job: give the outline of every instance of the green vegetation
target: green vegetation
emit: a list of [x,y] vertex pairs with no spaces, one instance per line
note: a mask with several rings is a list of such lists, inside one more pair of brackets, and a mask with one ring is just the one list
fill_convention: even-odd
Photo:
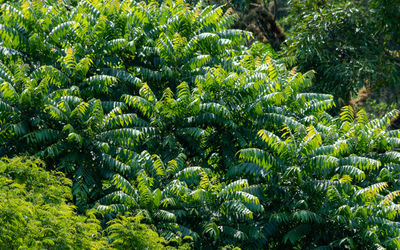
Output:
[[[375,90],[384,87],[391,89],[398,86],[400,71],[400,58],[398,52],[400,48],[400,40],[398,20],[400,11],[400,1],[358,0],[353,1],[337,0],[293,0],[291,14],[286,18],[285,22],[292,30],[286,55],[293,56],[300,70],[316,70],[317,74],[316,80],[312,90],[325,93],[333,94],[340,104],[348,104],[352,96],[363,86],[371,87]],[[397,98],[397,92],[392,99]]]
[[88,211],[86,216],[77,216],[73,205],[67,203],[72,197],[69,186],[72,182],[61,173],[49,173],[43,169],[43,163],[39,160],[28,158],[15,158],[13,159],[0,159],[0,247],[6,249],[98,249],[105,246],[106,241],[102,240],[101,229],[100,223],[96,218],[93,211]]
[[3,158],[0,162],[0,222],[2,226],[0,230],[0,247],[8,249],[130,249],[178,249],[190,249],[191,241],[184,238],[185,244],[180,238],[167,242],[146,225],[140,223],[140,217],[121,216],[108,222],[107,232],[103,232],[99,221],[96,217],[96,211],[92,209],[87,211],[85,216],[75,214],[76,207],[70,203],[72,196],[70,186],[73,183],[60,172],[52,173],[45,170],[43,162],[37,159],[24,157],[11,159]]
[[[299,68],[290,66],[291,57],[279,58],[270,46],[253,40],[252,33],[232,28],[236,17],[231,10],[199,2],[192,6],[181,0],[139,2],[132,0],[29,1],[6,2],[1,6],[0,25],[0,157],[6,157],[0,163],[0,220],[5,226],[0,236],[0,248],[141,249],[261,249],[400,248],[399,212],[400,130],[390,130],[391,123],[400,113],[394,109],[371,121],[364,110],[334,102],[339,97],[349,99],[350,92],[367,82],[379,85],[378,76],[389,76],[397,66],[381,64],[371,56],[381,57],[386,50],[373,51],[354,40],[342,48],[351,51],[346,60],[338,60],[325,48],[339,48],[334,44],[345,41],[356,28],[368,40],[372,29],[366,16],[347,13],[359,13],[358,4],[338,3],[323,11],[310,2],[293,2],[291,21],[306,7],[311,8],[294,27],[305,27],[315,23],[315,28],[294,34],[285,54],[294,56]],[[325,30],[344,24],[335,35],[344,37],[338,40],[325,38]],[[397,40],[395,32],[383,40],[385,44]],[[371,0],[377,13],[386,10]],[[341,114],[333,117],[329,112],[336,107]],[[392,19],[378,19],[390,25],[395,25]]]

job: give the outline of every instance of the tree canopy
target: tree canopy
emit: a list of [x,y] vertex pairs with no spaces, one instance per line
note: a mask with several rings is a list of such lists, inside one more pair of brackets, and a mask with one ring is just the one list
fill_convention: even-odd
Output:
[[[334,101],[348,93],[348,87],[356,88],[355,81],[377,81],[374,77],[392,69],[371,59],[374,53],[361,45],[370,35],[369,21],[357,12],[356,4],[340,3],[326,10],[317,9],[313,15],[302,12],[303,20],[295,25],[316,28],[293,36],[292,47],[286,48],[285,57],[279,56],[270,46],[255,40],[251,32],[231,28],[237,17],[231,8],[200,2],[189,4],[182,0],[151,1],[117,0],[42,1],[25,0],[2,3],[0,14],[0,156],[10,158],[0,162],[0,199],[12,199],[3,207],[15,217],[0,216],[6,223],[3,246],[72,248],[227,249],[238,247],[246,249],[370,248],[399,248],[399,197],[400,132],[390,129],[391,122],[400,114],[394,110],[377,119],[370,119],[364,110]],[[342,47],[337,45],[342,39],[325,39],[324,35],[348,37],[355,32],[367,38]],[[346,59],[335,61],[325,48],[348,50]],[[362,65],[354,71],[338,70],[334,67],[360,66],[355,61],[371,60],[371,66]],[[321,93],[316,81],[327,87],[346,87],[338,92]],[[383,18],[379,24],[394,25],[394,20]],[[386,46],[397,36],[394,28],[391,38],[384,38]],[[372,1],[376,11],[390,11]],[[345,75],[331,79],[330,72]],[[340,110],[339,115],[332,116],[332,108]],[[50,229],[32,228],[35,223]],[[326,57],[316,57],[320,48]],[[366,49],[360,55],[354,48]],[[349,81],[338,86],[341,78]],[[20,201],[27,206],[15,206]]]

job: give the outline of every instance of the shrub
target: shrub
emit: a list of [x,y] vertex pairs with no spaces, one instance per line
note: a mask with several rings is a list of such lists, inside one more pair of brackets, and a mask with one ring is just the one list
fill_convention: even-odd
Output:
[[0,247],[8,249],[77,249],[99,249],[106,246],[106,241],[102,238],[100,222],[96,218],[93,211],[87,211],[87,216],[77,215],[75,211],[75,207],[69,203],[72,197],[70,187],[71,181],[65,178],[62,173],[52,173],[45,171],[43,162],[37,159],[31,158],[15,158],[11,159],[3,158],[0,162]]

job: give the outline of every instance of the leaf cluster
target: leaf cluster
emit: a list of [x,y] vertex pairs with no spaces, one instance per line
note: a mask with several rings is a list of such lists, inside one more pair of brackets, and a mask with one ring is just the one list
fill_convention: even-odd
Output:
[[50,173],[42,169],[44,165],[42,161],[31,158],[17,158],[9,159],[3,158],[0,162],[0,220],[1,224],[0,235],[0,247],[10,249],[71,249],[75,248],[88,249],[99,249],[107,245],[107,241],[102,236],[100,222],[96,219],[94,211],[88,211],[86,216],[77,216],[75,212],[75,206],[68,203],[72,197],[70,187],[71,181],[65,178],[62,173]]

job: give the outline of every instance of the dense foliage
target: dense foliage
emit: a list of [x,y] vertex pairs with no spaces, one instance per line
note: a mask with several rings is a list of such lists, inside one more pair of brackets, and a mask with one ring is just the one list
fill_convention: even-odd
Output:
[[[285,23],[291,26],[291,36],[288,42],[287,55],[294,56],[300,70],[316,69],[317,75],[313,91],[333,94],[339,102],[347,104],[357,91],[364,86],[376,89],[382,87],[398,89],[400,63],[398,51],[400,47],[399,25],[397,21],[400,13],[400,0],[384,1],[374,0],[364,1],[326,0],[313,0],[303,1],[293,0],[291,14],[286,18]],[[397,92],[391,99],[397,99]]]
[[[202,73],[209,65],[226,64],[232,68],[233,61],[227,57],[241,44],[245,42],[239,35],[247,33],[237,30],[226,30],[233,20],[229,13],[223,14],[222,9],[208,7],[200,13],[200,9],[188,10],[182,2],[175,3],[167,2],[159,8],[156,3],[145,5],[138,3],[90,3],[83,1],[72,11],[68,11],[62,4],[36,5],[31,6],[28,1],[20,6],[22,12],[8,4],[3,4],[2,29],[3,39],[1,72],[2,78],[2,108],[1,119],[3,128],[0,135],[8,142],[1,145],[2,154],[9,155],[26,151],[48,159],[50,165],[56,164],[58,168],[67,172],[74,181],[73,191],[80,208],[97,198],[101,189],[101,180],[109,178],[112,170],[124,168],[124,164],[116,159],[121,150],[131,150],[138,146],[134,143],[144,135],[143,131],[131,127],[146,126],[146,122],[129,111],[122,114],[122,109],[127,109],[121,94],[137,93],[136,86],[142,83],[136,74],[160,91],[167,86],[174,88],[182,81],[194,82],[195,76]],[[172,16],[178,16],[178,20],[170,23]],[[96,9],[97,4],[103,13]],[[188,18],[197,15],[196,19]]]
[[76,216],[73,205],[68,204],[68,200],[71,198],[70,185],[70,180],[66,179],[62,173],[53,174],[48,172],[43,169],[43,162],[34,159],[26,158],[16,158],[12,159],[4,159],[0,160],[0,221],[1,225],[0,234],[0,247],[6,249],[99,249],[105,246],[106,241],[102,239],[100,223],[96,218],[92,210],[87,216]]
[[0,230],[0,247],[6,249],[130,249],[178,249],[190,249],[191,241],[184,239],[177,239],[167,242],[162,238],[147,225],[141,223],[140,217],[122,216],[109,221],[107,229],[103,232],[95,210],[88,210],[85,216],[75,214],[76,207],[70,203],[72,196],[70,186],[73,183],[60,172],[49,172],[44,169],[44,163],[37,159],[24,157],[11,159],[3,158],[0,162],[0,221],[2,226]]
[[24,1],[2,4],[0,20],[0,155],[9,157],[26,154],[42,158],[47,164],[47,168],[62,171],[72,180],[72,195],[81,213],[92,207],[103,213],[108,242],[118,249],[137,247],[159,248],[166,246],[182,248],[215,248],[274,249],[400,247],[398,189],[400,132],[387,130],[391,120],[397,116],[397,111],[390,112],[381,119],[369,121],[365,112],[346,105],[338,118],[326,113],[335,106],[332,95],[306,92],[312,85],[314,71],[296,71],[273,57],[269,47],[257,41],[249,45],[250,33],[229,28],[235,21],[230,9],[224,11],[222,7],[204,5],[201,1],[192,7],[181,0],[138,2],[132,0],[122,1],[85,0],[67,3],[49,0],[45,1]]

